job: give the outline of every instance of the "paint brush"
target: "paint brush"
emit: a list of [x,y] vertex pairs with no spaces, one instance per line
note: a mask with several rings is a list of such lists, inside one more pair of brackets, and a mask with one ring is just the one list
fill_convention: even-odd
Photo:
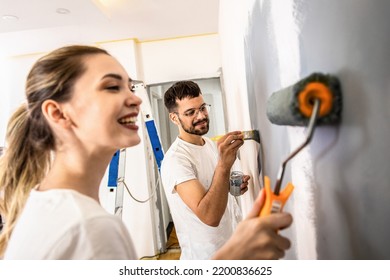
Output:
[[259,143],[260,143],[260,138],[259,131],[257,130],[249,130],[247,131],[242,131],[243,135],[243,139],[246,140],[253,140]]
[[[253,140],[259,143],[260,143],[260,138],[259,131],[257,130],[250,130],[246,131],[242,131],[243,136],[243,140]],[[217,141],[222,137],[225,135],[217,135],[219,136],[212,137],[211,140],[216,141]]]

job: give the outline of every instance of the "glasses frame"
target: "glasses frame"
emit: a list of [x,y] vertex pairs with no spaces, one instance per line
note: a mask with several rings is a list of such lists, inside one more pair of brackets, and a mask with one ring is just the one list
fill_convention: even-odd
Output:
[[[192,113],[187,112],[188,113],[181,114],[178,112],[172,112],[178,115],[183,115],[185,117],[189,118],[193,118],[197,117],[200,112],[205,115],[209,115],[211,108],[211,104],[204,103],[204,104],[199,107],[200,108],[194,109],[190,109],[189,111]],[[193,110],[193,114],[192,111],[192,110]]]

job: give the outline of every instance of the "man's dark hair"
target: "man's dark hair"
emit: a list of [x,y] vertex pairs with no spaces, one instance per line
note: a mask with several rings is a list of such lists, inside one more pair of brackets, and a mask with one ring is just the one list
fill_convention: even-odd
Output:
[[164,103],[169,112],[172,112],[176,110],[177,106],[176,99],[181,100],[185,98],[193,98],[197,97],[201,94],[202,94],[198,84],[192,81],[179,81],[174,84],[165,92],[164,97]]

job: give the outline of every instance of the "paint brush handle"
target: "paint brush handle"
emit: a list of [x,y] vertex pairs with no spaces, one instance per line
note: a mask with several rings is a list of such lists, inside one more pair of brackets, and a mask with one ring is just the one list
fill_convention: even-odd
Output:
[[265,202],[260,212],[260,217],[266,216],[272,213],[282,212],[284,206],[286,202],[290,196],[294,188],[294,186],[290,183],[288,183],[286,187],[277,195],[272,192],[270,184],[270,180],[268,176],[265,176],[264,179],[266,198]]

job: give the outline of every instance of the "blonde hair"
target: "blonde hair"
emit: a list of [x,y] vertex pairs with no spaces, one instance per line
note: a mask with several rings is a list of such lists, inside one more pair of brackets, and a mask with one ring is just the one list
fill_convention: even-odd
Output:
[[97,54],[108,54],[105,50],[95,47],[74,45],[58,49],[44,56],[35,63],[28,75],[26,85],[26,95],[27,103],[20,106],[11,117],[8,123],[6,135],[6,147],[3,154],[0,158],[0,212],[5,221],[4,227],[0,235],[0,257],[4,254],[13,229],[31,190],[42,180],[50,167],[51,151],[55,151],[55,140],[53,134],[42,113],[41,106],[44,101],[50,99],[60,102],[65,102],[70,99],[74,82],[85,72],[86,68],[82,57]]

